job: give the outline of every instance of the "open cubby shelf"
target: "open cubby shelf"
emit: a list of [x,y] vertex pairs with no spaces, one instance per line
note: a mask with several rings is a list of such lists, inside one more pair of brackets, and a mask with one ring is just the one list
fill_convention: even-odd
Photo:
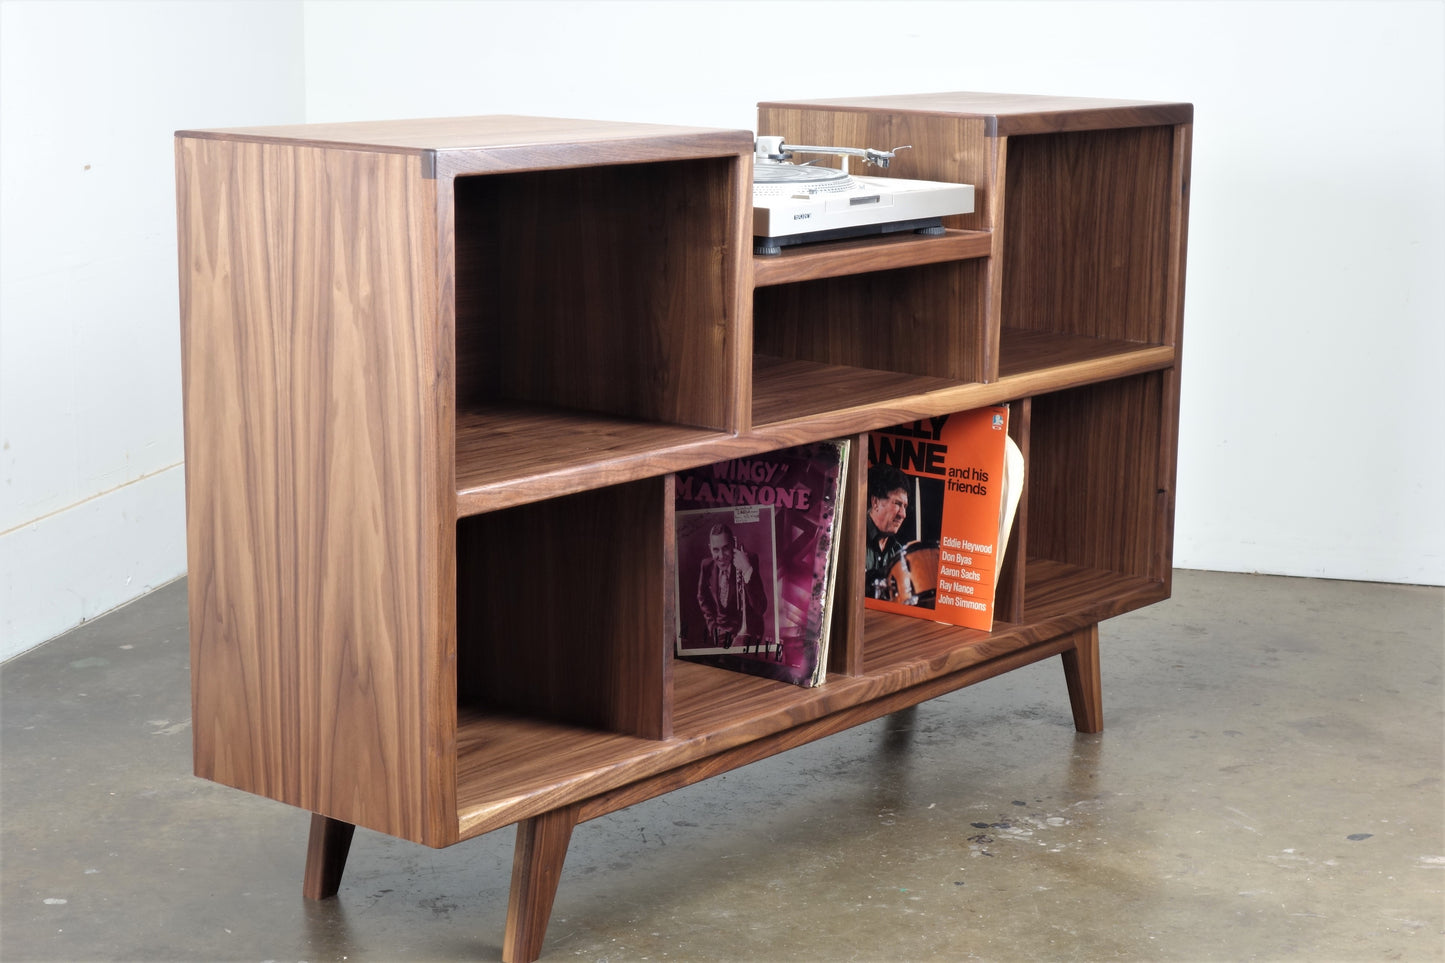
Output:
[[[561,865],[575,824],[1054,655],[1060,657],[1076,727],[1101,729],[1097,623],[1169,596],[1192,111],[1190,105],[973,94],[940,94],[759,105],[759,129],[798,144],[910,145],[882,175],[973,184],[977,206],[935,237],[901,235],[797,246],[771,258],[750,253],[752,132],[506,116],[179,133],[176,138],[196,774],[312,813],[304,892],[314,899],[337,893],[354,826],[440,847],[516,822],[518,839],[503,958],[524,963],[539,955]],[[852,438],[826,681],[808,689],[673,659],[666,640],[677,611],[675,472],[839,436]],[[1001,573],[994,630],[983,632],[863,609],[867,431],[1005,401],[1028,476]]]
[[673,665],[673,735],[668,740],[652,740],[532,717],[463,708],[460,715],[457,771],[460,833],[464,836],[478,835],[562,803],[580,801],[767,736],[788,732],[843,710],[887,699],[933,682],[937,694],[970,683],[965,671],[1013,653],[1034,654],[1022,664],[1055,654],[1046,644],[1071,630],[1166,597],[1161,582],[1031,559],[1027,625],[1000,623],[989,633],[879,612],[866,613],[864,669],[861,675],[832,678],[825,686],[809,689],[680,660]]
[[457,415],[455,463],[458,517],[470,515],[792,445],[859,433],[926,417],[999,403],[1032,394],[1040,386],[1069,387],[1172,367],[1174,348],[1070,335],[1005,330],[1000,377],[992,382],[961,382],[943,378],[755,355],[753,365],[750,430],[736,434],[556,407],[515,403],[484,406]]

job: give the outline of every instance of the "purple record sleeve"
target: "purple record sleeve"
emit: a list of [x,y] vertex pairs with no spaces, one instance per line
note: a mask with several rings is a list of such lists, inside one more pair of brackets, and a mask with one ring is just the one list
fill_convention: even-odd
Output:
[[840,505],[848,441],[833,441],[804,445],[676,473],[676,624],[672,627],[677,657],[805,686],[818,685],[824,674]]

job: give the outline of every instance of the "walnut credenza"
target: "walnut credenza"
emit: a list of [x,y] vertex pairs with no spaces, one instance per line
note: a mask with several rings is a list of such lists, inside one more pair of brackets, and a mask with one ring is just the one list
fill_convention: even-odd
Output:
[[[504,957],[516,963],[538,956],[573,825],[1047,657],[1060,655],[1077,728],[1101,729],[1098,621],[1169,596],[1192,106],[968,93],[761,104],[758,129],[804,144],[909,145],[886,174],[975,184],[976,208],[939,237],[902,236],[804,246],[767,259],[750,254],[752,132],[508,117],[179,132],[177,149],[195,773],[313,813],[304,889],[313,899],[336,894],[355,825],[440,848],[512,824],[519,825]],[[985,633],[863,610],[864,445],[854,445],[827,682],[811,690],[672,659],[664,639],[674,612],[672,471],[1000,402],[1012,402],[1011,431],[1027,457],[1028,482],[1007,555],[994,631]],[[576,557],[603,547],[609,564],[581,569]]]

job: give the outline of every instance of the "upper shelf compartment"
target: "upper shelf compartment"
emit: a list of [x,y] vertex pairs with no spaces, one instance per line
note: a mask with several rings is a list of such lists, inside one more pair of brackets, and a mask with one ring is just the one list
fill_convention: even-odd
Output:
[[[719,154],[719,136],[700,137],[692,148],[689,131],[632,137],[630,125],[620,125],[624,137],[559,148],[551,144],[438,152],[438,166],[454,174],[438,178],[443,207],[450,200],[455,314],[456,478],[460,515],[534,498],[538,488],[555,494],[667,469],[638,466],[651,452],[694,449],[746,429],[750,359],[746,355],[748,252],[739,243],[746,216],[751,138],[745,131],[723,141],[736,152]],[[524,169],[530,155],[539,169]]]
[[1087,360],[1100,362],[1099,371],[1123,365],[1141,370],[1173,359],[1147,349],[1175,346],[1181,311],[1192,106],[1186,103],[1036,97],[964,92],[760,104],[759,130],[802,143],[837,143],[888,148],[909,144],[880,175],[968,183],[975,186],[975,212],[946,221],[951,228],[993,232],[994,245],[984,281],[991,293],[984,323],[983,381],[1038,374],[1054,368]]
[[741,427],[742,264],[735,248],[742,159],[730,157],[456,177],[454,185],[457,404],[461,413],[497,403],[522,402],[726,431]]
[[1166,125],[1014,136],[1008,140],[1003,206],[1001,326],[1071,336],[1170,346],[1177,341],[1177,306],[1181,296],[1176,259],[1182,258],[1181,213],[1186,184],[1179,147],[1184,133]]

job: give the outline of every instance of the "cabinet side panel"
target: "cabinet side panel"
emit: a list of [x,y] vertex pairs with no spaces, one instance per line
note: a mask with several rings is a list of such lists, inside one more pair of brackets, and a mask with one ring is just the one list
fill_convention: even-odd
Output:
[[1171,187],[1175,202],[1170,225],[1170,241],[1171,259],[1166,341],[1176,347],[1176,366],[1164,375],[1164,439],[1161,445],[1160,477],[1165,481],[1164,525],[1160,537],[1158,573],[1169,589],[1172,585],[1172,568],[1178,448],[1178,429],[1183,349],[1183,315],[1187,249],[1192,140],[1192,125],[1186,124],[1175,127],[1173,177]]
[[[195,762],[197,774],[358,825],[416,840],[455,838],[454,775],[434,754],[454,705],[438,708],[426,694],[441,689],[441,635],[449,621],[438,536],[450,493],[450,472],[438,453],[439,422],[448,421],[450,386],[435,330],[437,237],[434,182],[422,180],[416,156],[182,138],[178,143],[178,170]],[[427,817],[451,806],[451,828],[429,825]]]

